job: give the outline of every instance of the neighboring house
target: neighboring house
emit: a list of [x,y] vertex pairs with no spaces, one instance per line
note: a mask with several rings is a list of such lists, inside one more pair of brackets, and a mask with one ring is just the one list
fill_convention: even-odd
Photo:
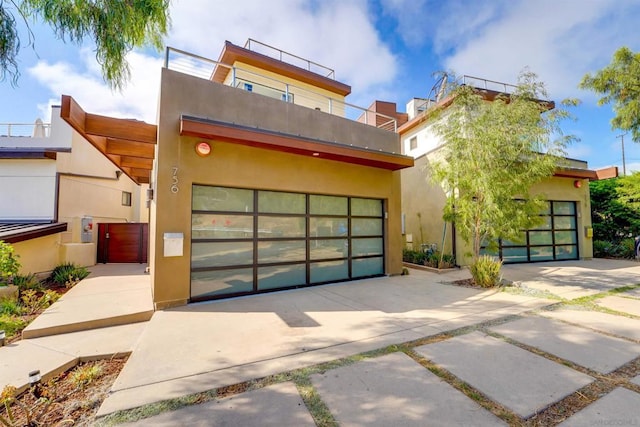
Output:
[[[438,250],[454,254],[459,265],[467,265],[471,259],[464,255],[471,252],[471,246],[455,234],[455,224],[446,223],[442,218],[446,197],[444,190],[430,181],[430,163],[437,159],[443,142],[433,127],[438,120],[446,120],[446,109],[450,99],[444,98],[440,100],[414,98],[407,105],[408,121],[399,128],[403,153],[415,158],[415,168],[402,170],[402,195],[405,247],[416,249],[435,246]],[[523,231],[525,243],[512,243],[501,240],[497,255],[506,263],[580,259],[591,258],[593,254],[589,181],[617,175],[615,168],[601,171],[589,170],[586,162],[567,158],[567,165],[557,169],[553,177],[531,187],[532,194],[543,194],[548,200],[548,208],[540,214],[545,217],[545,225],[533,230]],[[499,93],[505,93],[504,89],[486,90],[487,85],[497,83],[471,77],[468,84],[475,86],[491,100]],[[445,110],[434,120],[432,113],[434,106],[440,108],[444,105]],[[497,87],[506,88],[510,86],[501,82]]]
[[[155,158],[151,176],[152,198],[150,209],[149,260],[155,308],[183,305],[189,302],[401,273],[403,241],[401,231],[400,170],[414,165],[413,158],[402,155],[395,119],[357,108],[344,102],[351,87],[336,80],[333,70],[252,40],[242,47],[226,42],[218,61],[210,61],[168,48],[166,65],[162,72],[158,114],[157,140],[122,143],[124,154],[144,144],[155,144]],[[96,128],[106,129],[101,137],[116,137],[109,127],[109,118],[87,114],[70,97],[63,97],[62,117],[90,141],[97,138]],[[127,128],[129,134],[141,135],[146,124],[117,122]],[[384,122],[384,129],[374,126]]]
[[128,178],[110,161],[88,143],[60,118],[60,107],[52,107],[52,124],[43,124],[39,119],[33,126],[4,124],[0,128],[0,239],[12,244],[20,258],[22,273],[37,273],[49,271],[60,263],[71,262],[84,266],[96,264],[97,229],[99,223],[147,222],[148,210],[145,206],[145,191]]

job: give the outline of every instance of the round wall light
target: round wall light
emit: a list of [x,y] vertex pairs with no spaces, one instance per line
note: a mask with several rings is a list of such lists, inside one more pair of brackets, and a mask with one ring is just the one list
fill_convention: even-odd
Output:
[[575,188],[581,188],[582,184],[582,181],[580,180],[575,180],[574,183],[573,182]]
[[196,144],[195,149],[197,154],[202,157],[207,157],[205,156],[211,155],[210,154],[212,150],[210,144],[206,142],[200,142]]

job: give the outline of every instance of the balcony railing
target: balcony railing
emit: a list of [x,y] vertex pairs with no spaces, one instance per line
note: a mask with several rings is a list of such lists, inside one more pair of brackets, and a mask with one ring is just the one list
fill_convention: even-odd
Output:
[[244,48],[273,58],[278,60],[307,70],[331,79],[335,79],[335,71],[332,69],[317,63],[279,49],[255,40],[249,38],[245,44]]
[[397,128],[397,122],[395,118],[327,96],[321,93],[299,86],[247,69],[223,63],[167,46],[166,50],[164,67],[169,69],[209,80],[211,79],[216,69],[220,67],[228,69],[230,76],[226,84],[239,89],[245,90],[291,103],[322,111],[390,131],[395,132]]
[[31,137],[48,138],[50,134],[51,125],[47,123],[33,123],[29,124],[21,123],[0,123],[0,137]]
[[415,106],[417,114],[425,111],[436,105],[440,100],[446,98],[446,95],[450,93],[452,87],[463,85],[469,86],[480,89],[488,90],[505,94],[510,94],[514,93],[518,86],[511,84],[468,75],[463,75],[458,78],[454,85],[448,85],[445,79],[442,87],[434,86],[428,98],[420,99]]

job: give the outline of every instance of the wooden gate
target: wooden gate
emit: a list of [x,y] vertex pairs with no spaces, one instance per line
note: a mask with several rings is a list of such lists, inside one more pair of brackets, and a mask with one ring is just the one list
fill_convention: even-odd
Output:
[[98,236],[97,263],[146,263],[148,251],[148,224],[144,223],[98,223]]

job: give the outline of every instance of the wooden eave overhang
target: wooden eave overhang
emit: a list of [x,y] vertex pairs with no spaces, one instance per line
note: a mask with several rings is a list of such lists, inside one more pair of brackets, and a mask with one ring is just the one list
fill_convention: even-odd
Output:
[[[236,62],[240,62],[268,71],[306,83],[316,87],[324,89],[342,96],[346,96],[351,93],[351,87],[348,85],[301,68],[253,51],[238,46],[226,41],[219,58],[218,62],[232,66]],[[230,71],[228,67],[220,66],[216,66],[212,75],[211,80],[222,84]]]
[[180,121],[180,135],[233,143],[253,147],[348,163],[389,170],[393,171],[413,166],[415,161],[412,157],[391,153],[381,152],[283,133],[237,125],[223,122],[183,115]]
[[62,98],[61,117],[115,165],[137,184],[149,183],[151,171],[155,154],[155,147],[157,140],[157,126],[136,120],[115,118],[86,113],[72,97],[63,94]]
[[0,241],[4,241],[11,244],[33,239],[67,231],[67,223],[0,223]]
[[596,171],[587,169],[569,168],[558,168],[554,173],[554,177],[560,177],[578,179],[583,179],[596,180],[598,179],[598,175]]

